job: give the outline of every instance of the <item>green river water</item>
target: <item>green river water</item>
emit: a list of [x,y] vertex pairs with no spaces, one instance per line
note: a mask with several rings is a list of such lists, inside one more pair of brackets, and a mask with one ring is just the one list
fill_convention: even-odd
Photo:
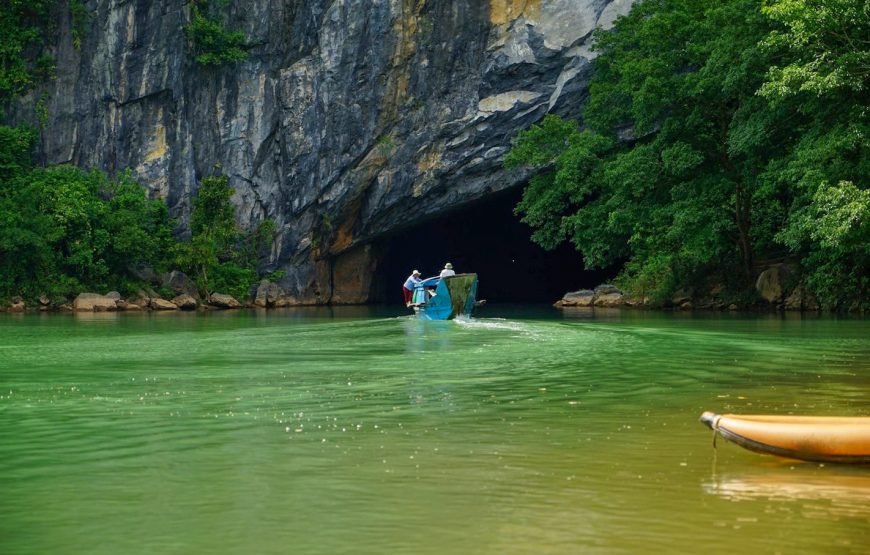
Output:
[[711,432],[697,421],[701,411],[870,416],[870,320],[766,315],[559,312],[548,308],[492,306],[469,321],[426,322],[385,309],[360,308],[190,314],[0,315],[0,554],[58,553],[427,554],[706,553],[870,553],[870,468],[791,462],[751,453],[719,439],[714,450]]

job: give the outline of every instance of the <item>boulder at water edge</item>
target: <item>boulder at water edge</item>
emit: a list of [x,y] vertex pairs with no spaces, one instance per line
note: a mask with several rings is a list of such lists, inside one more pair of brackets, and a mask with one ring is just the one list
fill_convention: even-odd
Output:
[[197,307],[197,302],[191,295],[185,294],[181,294],[172,299],[172,303],[176,305],[179,309],[184,310],[195,310]]
[[790,269],[784,264],[775,264],[770,266],[761,272],[756,282],[756,290],[762,298],[771,303],[776,303],[782,301],[785,291],[784,284],[788,279],[791,273]]
[[171,302],[161,298],[152,298],[150,301],[150,307],[154,310],[178,310],[178,306]]
[[229,295],[217,293],[212,293],[209,298],[209,304],[216,307],[225,309],[240,308],[241,304],[233,297]]
[[257,288],[254,304],[260,307],[269,307],[276,306],[279,300],[285,296],[283,289],[276,283],[273,283],[268,280],[264,279],[259,284]]
[[73,311],[92,312],[113,311],[117,310],[116,299],[106,296],[94,293],[80,293],[73,302]]
[[595,288],[594,293],[594,306],[599,307],[618,307],[624,305],[624,293],[613,285],[603,284]]
[[588,307],[592,306],[594,298],[594,292],[591,290],[580,290],[566,293],[562,298],[553,305],[557,307]]
[[787,310],[804,310],[817,311],[820,309],[820,305],[814,295],[807,290],[804,286],[797,286],[785,301],[784,308]]

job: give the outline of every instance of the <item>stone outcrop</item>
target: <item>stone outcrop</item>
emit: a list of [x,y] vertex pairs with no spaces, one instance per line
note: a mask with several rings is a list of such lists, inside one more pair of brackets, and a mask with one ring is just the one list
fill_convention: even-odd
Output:
[[755,287],[760,297],[770,303],[779,303],[783,301],[785,290],[785,284],[792,273],[786,264],[774,264],[762,271],[756,281]]
[[264,308],[278,306],[281,300],[287,298],[283,289],[276,283],[271,282],[265,279],[259,283],[255,296],[254,305]]
[[179,307],[173,303],[167,300],[160,298],[152,298],[149,305],[152,310],[161,311],[169,311],[178,310]]
[[209,298],[209,305],[219,308],[226,309],[240,308],[243,305],[233,297],[229,295],[218,293],[212,293]]
[[688,304],[690,308],[692,304],[693,295],[693,291],[685,288],[681,288],[676,291],[672,295],[670,300],[670,304],[675,307],[682,307]]
[[784,300],[784,308],[787,310],[796,310],[817,311],[821,308],[817,298],[802,285],[795,288],[789,296]]
[[94,312],[113,311],[117,310],[117,306],[115,298],[94,293],[80,293],[73,302],[73,311]]
[[594,290],[580,290],[567,293],[558,301],[554,304],[557,308],[574,307],[597,307],[608,308],[619,307],[628,303],[623,292],[613,285],[607,284],[598,285]]
[[[151,197],[163,199],[183,226],[188,222],[197,184],[217,166],[229,177],[240,225],[249,230],[268,217],[277,223],[278,237],[262,268],[286,271],[280,283],[288,303],[365,302],[370,282],[352,275],[356,265],[376,260],[379,254],[365,248],[378,238],[524,183],[525,172],[504,170],[502,160],[515,133],[551,113],[576,116],[585,96],[593,57],[590,34],[598,26],[608,27],[631,6],[633,0],[478,0],[372,2],[361,0],[230,0],[223,9],[232,28],[245,32],[248,59],[231,67],[198,66],[183,28],[190,20],[192,3],[179,0],[92,0],[85,3],[88,25],[79,48],[73,46],[70,19],[61,20],[57,26],[56,78],[6,110],[11,123],[38,123],[35,105],[47,107],[40,157],[48,163],[66,163],[118,172],[129,168]],[[141,274],[150,280],[155,277],[144,268]]]
[[557,307],[591,307],[593,304],[595,293],[591,290],[580,290],[566,293],[562,298],[553,305]]
[[190,295],[185,293],[177,296],[170,301],[181,310],[194,310],[197,308],[198,304],[195,298]]
[[594,293],[594,306],[599,307],[618,307],[624,305],[624,293],[613,285],[603,284],[595,288]]
[[180,271],[174,270],[163,275],[161,279],[161,284],[175,293],[180,295],[184,294],[195,299],[199,298],[198,290],[195,283],[184,273]]
[[[740,305],[726,300],[729,292],[720,284],[712,284],[709,289],[702,288],[700,292],[685,288],[679,289],[663,304],[653,304],[648,297],[635,297],[626,295],[613,285],[603,284],[592,290],[581,290],[567,293],[553,305],[558,308],[579,307],[641,307],[670,308],[684,310],[728,310],[732,311],[744,309],[759,310],[773,310],[819,311],[823,308],[815,296],[803,285],[796,286],[785,299],[782,298],[783,282],[787,281],[794,271],[784,264],[773,266],[765,270],[759,279],[766,303],[752,302]],[[857,304],[851,311],[858,311]]]

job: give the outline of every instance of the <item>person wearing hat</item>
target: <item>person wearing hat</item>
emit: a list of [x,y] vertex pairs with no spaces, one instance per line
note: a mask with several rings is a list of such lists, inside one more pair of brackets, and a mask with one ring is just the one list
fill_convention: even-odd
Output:
[[413,290],[416,285],[422,281],[420,277],[421,273],[415,269],[412,273],[406,280],[403,286],[403,290],[404,298],[406,306],[410,306],[412,298]]
[[444,269],[440,272],[440,276],[438,277],[442,278],[446,277],[453,276],[455,275],[455,271],[453,269],[453,265],[449,262],[445,264]]

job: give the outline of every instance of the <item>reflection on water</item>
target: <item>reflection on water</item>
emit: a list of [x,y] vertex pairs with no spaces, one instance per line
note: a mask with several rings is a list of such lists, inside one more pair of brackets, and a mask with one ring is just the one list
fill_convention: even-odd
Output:
[[[755,470],[740,474],[727,473],[703,483],[703,490],[709,494],[719,496],[732,501],[824,501],[826,510],[839,515],[864,518],[870,523],[870,473],[861,468],[851,469],[828,465],[809,465],[798,463],[796,467],[781,463],[780,467],[769,468],[762,472]],[[819,504],[802,504],[803,509],[814,514],[818,514]]]
[[478,318],[444,322],[419,320],[400,309],[362,307],[223,312],[196,314],[0,315],[0,552],[5,553],[416,553],[728,553],[741,549],[761,553],[865,553],[870,542],[868,469],[784,463],[723,444],[714,452],[709,431],[696,420],[701,411],[870,415],[870,324],[865,321],[593,311],[578,316],[550,309],[488,306]]

